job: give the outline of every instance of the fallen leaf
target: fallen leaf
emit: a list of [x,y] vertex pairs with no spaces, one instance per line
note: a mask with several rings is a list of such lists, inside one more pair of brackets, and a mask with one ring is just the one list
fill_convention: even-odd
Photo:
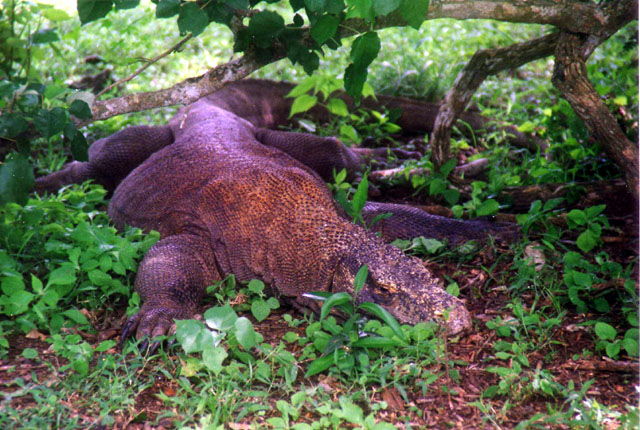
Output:
[[390,387],[385,389],[382,393],[382,398],[388,405],[391,410],[400,412],[404,412],[404,401],[402,397],[396,388]]

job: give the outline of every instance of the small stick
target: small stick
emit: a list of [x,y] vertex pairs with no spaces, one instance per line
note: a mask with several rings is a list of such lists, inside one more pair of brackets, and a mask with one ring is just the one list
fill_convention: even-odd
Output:
[[121,79],[114,83],[108,86],[97,94],[96,97],[97,98],[116,86],[122,83],[128,82],[141,73],[147,68],[161,59],[165,57],[171,53],[176,51],[180,49],[186,42],[192,38],[192,33],[190,33],[177,43],[177,44],[150,60],[128,77]]

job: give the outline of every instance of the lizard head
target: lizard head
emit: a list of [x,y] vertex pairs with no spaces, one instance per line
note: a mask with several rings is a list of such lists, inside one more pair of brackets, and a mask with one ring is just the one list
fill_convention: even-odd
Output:
[[[345,291],[353,294],[354,278],[361,266],[366,265],[369,271],[366,282],[356,297],[356,303],[373,302],[383,307],[401,323],[414,324],[421,322],[434,321],[445,325],[447,332],[452,335],[463,331],[471,326],[471,318],[462,301],[445,292],[438,281],[424,266],[419,260],[409,257],[393,246],[374,241],[375,246],[363,246],[354,248],[340,260],[334,274],[333,283],[333,291]],[[444,320],[445,311],[449,311],[448,320]]]

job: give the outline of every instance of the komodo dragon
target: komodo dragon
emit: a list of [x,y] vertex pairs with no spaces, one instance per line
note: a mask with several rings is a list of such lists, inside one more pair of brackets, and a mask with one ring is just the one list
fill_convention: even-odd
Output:
[[[286,121],[291,103],[283,96],[292,88],[289,84],[244,79],[181,109],[164,127],[132,126],[92,144],[88,162],[72,162],[59,172],[37,179],[36,191],[56,191],[61,185],[93,179],[114,192],[107,210],[118,228],[126,224],[160,232],[161,239],[150,249],[139,266],[135,286],[143,301],[140,311],[130,318],[123,329],[122,340],[135,331],[137,337],[155,337],[169,332],[175,319],[193,318],[208,285],[232,273],[242,282],[255,278],[268,282],[273,290],[296,306],[318,307],[302,294],[310,291],[352,292],[354,277],[361,266],[368,265],[369,277],[356,300],[376,302],[403,323],[437,320],[445,309],[451,310],[446,325],[448,333],[457,333],[471,326],[471,318],[462,301],[446,293],[435,278],[418,259],[409,257],[385,241],[422,235],[453,240],[485,238],[488,233],[500,235],[502,226],[485,222],[466,222],[437,217],[407,206],[368,202],[362,212],[366,221],[382,213],[394,214],[377,225],[379,236],[349,221],[333,200],[325,181],[330,180],[333,169],[356,170],[364,158],[376,155],[375,150],[345,147],[338,139],[268,129]],[[420,105],[407,106],[399,124],[414,128]],[[394,99],[380,99],[393,107]]]

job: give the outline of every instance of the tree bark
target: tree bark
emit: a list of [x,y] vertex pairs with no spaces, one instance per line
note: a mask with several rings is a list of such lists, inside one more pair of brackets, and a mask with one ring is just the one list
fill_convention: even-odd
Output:
[[[569,31],[598,34],[607,22],[607,17],[600,6],[594,3],[580,0],[439,0],[431,0],[429,6],[426,19],[450,18],[459,20],[476,19],[487,19],[519,23],[545,24]],[[380,28],[405,25],[405,22],[397,11],[385,17],[377,17],[375,27]],[[348,27],[364,31],[368,30],[366,23],[361,20],[354,19],[345,23]]]
[[515,44],[508,47],[488,50],[481,50],[475,53],[459,74],[440,107],[431,138],[432,160],[437,169],[451,157],[449,153],[451,130],[460,115],[469,103],[478,88],[487,77],[507,69],[515,69],[531,61],[551,55],[558,39],[558,33],[552,33],[545,36],[527,42]]
[[590,133],[598,142],[607,154],[620,168],[624,175],[626,184],[637,203],[639,194],[639,176],[638,171],[639,153],[637,144],[630,141],[621,130],[617,122],[589,80],[587,74],[584,55],[588,50],[587,44],[588,38],[574,33],[562,32],[555,51],[556,60],[552,80],[553,84],[558,88],[584,123]]
[[[194,102],[204,96],[212,93],[229,83],[236,81],[245,77],[267,64],[259,61],[249,55],[245,55],[239,58],[213,68],[201,76],[190,78],[178,83],[171,87],[151,92],[134,93],[101,101],[96,101],[92,107],[93,117],[87,121],[76,121],[76,126],[83,126],[91,122],[105,119],[122,114],[175,105],[185,105]],[[276,53],[271,61],[276,61],[284,57],[283,53]]]

